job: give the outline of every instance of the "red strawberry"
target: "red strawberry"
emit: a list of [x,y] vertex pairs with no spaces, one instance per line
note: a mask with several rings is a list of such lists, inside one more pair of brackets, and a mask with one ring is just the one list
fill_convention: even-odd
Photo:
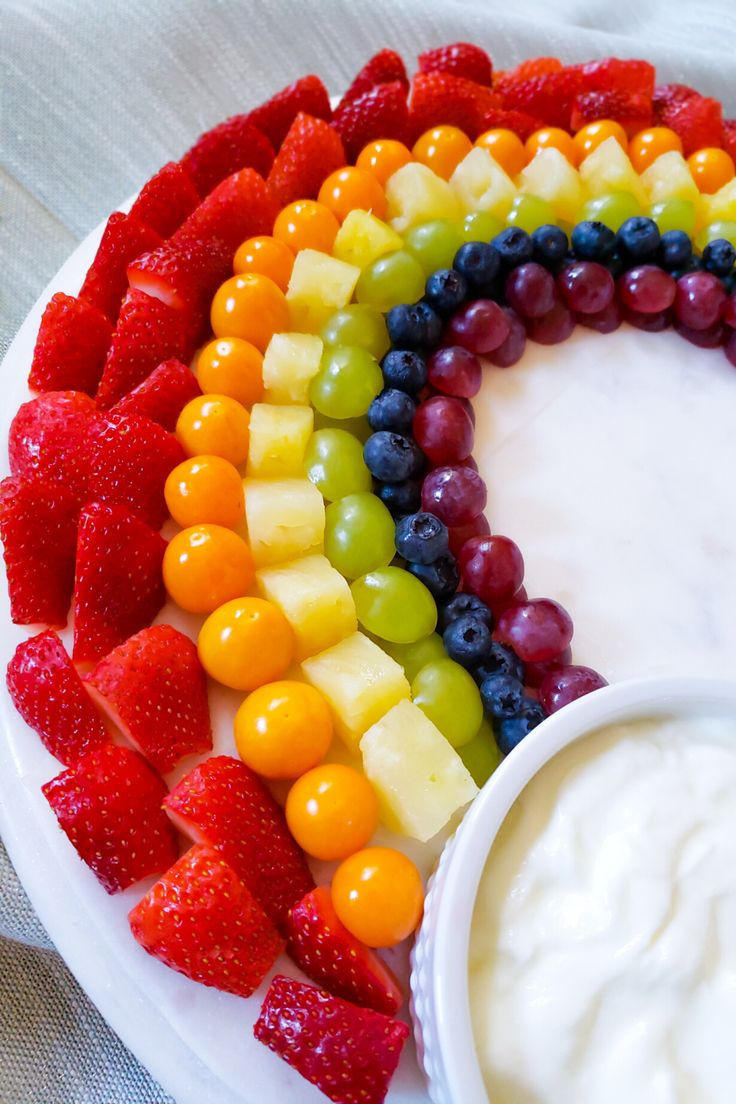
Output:
[[203,842],[221,852],[273,921],[280,927],[285,923],[289,909],[315,886],[303,854],[288,831],[283,811],[263,784],[242,762],[228,756],[217,756],[208,759],[185,776],[166,798],[165,807],[176,826],[197,842]]
[[73,657],[76,662],[96,661],[130,636],[150,624],[163,605],[165,593],[162,577],[162,562],[166,543],[161,536],[121,506],[93,502],[84,508],[80,516],[74,594],[74,642]]
[[274,150],[269,140],[254,124],[247,114],[232,116],[201,135],[196,142],[181,159],[181,164],[193,181],[200,195],[204,197],[225,178],[246,167],[252,168],[262,176],[266,177],[274,160]]
[[28,385],[35,391],[55,391],[74,390],[93,395],[97,388],[112,337],[112,327],[106,316],[95,307],[81,299],[58,292],[53,296],[44,310],[34,350]]
[[683,102],[688,99],[700,97],[700,93],[689,86],[676,83],[655,86],[653,97],[653,102],[655,121],[660,126],[664,114],[674,104]]
[[162,239],[158,233],[132,216],[116,212],[109,218],[94,259],[86,275],[79,296],[95,306],[106,315],[111,322],[115,323],[128,286],[126,272],[128,264],[141,253],[154,249],[160,244]]
[[611,119],[621,124],[630,137],[652,124],[652,99],[644,94],[614,91],[589,91],[580,94],[575,98],[571,118],[571,128],[575,131],[590,123],[600,119]]
[[475,138],[481,131],[484,116],[492,109],[502,106],[500,97],[488,88],[473,81],[442,72],[420,73],[415,74],[412,87],[410,124],[412,137],[417,137],[430,128],[440,124],[454,125],[465,131],[471,138]]
[[60,485],[33,478],[25,482],[9,476],[0,483],[0,538],[3,544],[12,620],[18,624],[42,623],[59,626],[66,624],[73,586],[77,525],[79,502]]
[[671,103],[659,111],[661,123],[675,131],[682,141],[685,158],[703,147],[721,147],[723,140],[723,127],[722,108],[720,102],[714,99],[700,96],[693,96]]
[[274,149],[278,150],[297,115],[303,113],[329,121],[332,117],[329,94],[320,78],[314,75],[307,75],[278,92],[267,101],[249,113],[249,119],[270,141]]
[[398,53],[391,49],[384,48],[370,58],[358,73],[342,98],[339,107],[356,99],[376,86],[395,82],[399,82],[404,87],[405,95],[409,87],[409,81],[403,61]]
[[189,174],[176,162],[169,162],[144,185],[130,211],[130,215],[154,230],[164,238],[169,237],[198,205],[200,197]]
[[492,63],[488,54],[476,45],[463,42],[442,46],[418,55],[419,69],[423,73],[438,72],[449,73],[490,87],[492,83]]
[[59,637],[53,631],[45,631],[23,642],[17,648],[8,665],[6,679],[9,693],[17,710],[27,725],[36,732],[49,752],[67,766],[72,765],[94,748],[108,741],[107,732],[81,681]]
[[173,309],[158,299],[137,290],[130,290],[125,297],[97,393],[97,402],[104,409],[108,409],[142,382],[161,361],[172,358],[188,360],[192,350],[188,328],[192,322],[181,311]]
[[724,136],[723,147],[729,154],[736,163],[736,119],[724,120]]
[[185,756],[212,750],[212,740],[205,675],[198,658],[196,647],[189,638],[171,626],[163,624],[144,629],[111,652],[85,678],[85,683],[93,698],[158,772],[167,773]]
[[375,1011],[358,1007],[316,988],[279,975],[273,979],[254,1029],[255,1038],[270,1048],[336,1104],[383,1104],[409,1032],[407,1025]]
[[336,996],[389,1015],[394,1014],[403,1004],[403,994],[396,978],[375,952],[358,941],[343,925],[335,912],[329,888],[319,887],[307,895],[291,909],[286,925],[287,949],[293,960],[306,975]]
[[499,128],[509,129],[518,135],[521,140],[525,141],[533,133],[545,125],[542,120],[518,111],[509,111],[498,108],[493,108],[485,114],[482,123],[482,131]]
[[261,234],[270,234],[279,207],[262,177],[251,169],[245,169],[227,178],[208,195],[174,235],[171,243],[177,245],[191,241],[224,242],[232,256],[240,244],[249,237]]
[[169,515],[164,496],[164,484],[171,470],[185,459],[184,451],[175,437],[161,426],[147,418],[134,415],[110,414],[101,418],[91,431],[89,455],[89,478],[90,496],[97,501],[123,506],[154,528],[159,528]]
[[159,364],[150,375],[132,391],[121,399],[111,410],[111,414],[142,416],[160,424],[165,429],[173,432],[180,412],[187,403],[202,393],[196,378],[190,368],[176,359],[170,359]]
[[161,807],[166,793],[166,785],[138,753],[128,748],[105,744],[90,753],[41,788],[64,831],[80,857],[93,871],[108,893],[118,892],[146,877],[161,873],[177,860],[178,849],[176,836]]
[[221,283],[232,274],[232,252],[222,241],[211,239],[198,241],[167,242],[152,252],[144,254],[134,260],[128,268],[128,278],[130,287],[160,300],[171,308],[184,312],[188,330],[199,339],[205,336],[209,329],[209,308],[215,292]]
[[9,432],[9,459],[11,473],[26,481],[37,476],[50,483],[58,484],[81,505],[87,497],[89,431],[98,418],[97,407],[92,399],[84,393],[71,391],[45,393],[21,405],[13,419]]
[[545,124],[569,129],[572,109],[575,98],[583,89],[583,75],[577,68],[569,67],[545,75],[517,80],[508,76],[499,85],[497,90],[503,98],[503,107],[510,110],[518,110],[543,119]]
[[283,941],[261,908],[219,853],[204,846],[194,846],[158,881],[128,916],[133,936],[145,950],[169,967],[202,984],[244,997],[251,996],[283,950]]
[[293,122],[277,155],[268,178],[268,185],[281,205],[285,205],[299,198],[312,198],[317,196],[321,184],[328,175],[346,164],[345,152],[337,131],[329,123],[301,112]]
[[651,99],[655,85],[655,67],[647,61],[639,59],[604,58],[591,61],[578,67],[583,74],[583,87],[585,91],[617,92],[643,95]]
[[340,136],[348,156],[354,160],[365,145],[379,138],[390,138],[402,141],[408,140],[409,118],[405,86],[400,82],[394,82],[377,86],[349,102],[342,102],[336,111],[333,121],[333,126]]
[[545,76],[551,73],[559,72],[563,67],[562,63],[557,57],[539,57],[524,60],[513,69],[506,72],[500,78],[498,73],[494,73],[494,86],[502,85],[505,80],[516,81],[525,80],[536,77]]

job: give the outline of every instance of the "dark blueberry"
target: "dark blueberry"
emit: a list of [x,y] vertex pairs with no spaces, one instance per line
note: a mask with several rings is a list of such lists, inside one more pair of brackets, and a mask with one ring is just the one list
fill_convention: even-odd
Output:
[[596,220],[584,220],[577,224],[572,232],[571,239],[572,248],[576,259],[596,261],[605,264],[614,254],[616,247],[616,235],[611,229],[601,222]]
[[702,257],[703,266],[705,270],[719,277],[727,277],[731,272],[736,261],[736,249],[727,239],[715,239],[707,244],[703,250]]
[[618,231],[617,238],[618,249],[626,262],[646,263],[656,258],[660,243],[660,234],[657,224],[653,219],[643,216],[634,216],[624,221]]
[[627,263],[619,252],[615,251],[607,260],[605,266],[611,274],[615,280],[625,272],[627,268]]
[[660,265],[669,271],[681,268],[689,263],[693,255],[691,238],[687,233],[681,230],[671,230],[666,232],[661,237],[658,258]]
[[412,478],[420,474],[425,462],[424,456],[416,443],[409,437],[389,431],[382,430],[370,435],[364,446],[364,460],[372,475],[383,482],[396,483]]
[[480,685],[480,693],[486,713],[494,719],[499,720],[514,717],[520,710],[524,697],[524,688],[522,683],[511,675],[500,673],[487,677]]
[[534,253],[534,260],[555,271],[567,253],[569,245],[567,236],[563,230],[555,225],[543,225],[535,230],[531,235]]
[[432,273],[427,280],[425,288],[425,297],[432,307],[442,316],[450,316],[466,300],[468,293],[468,282],[460,272],[454,269],[441,269]]
[[396,526],[395,537],[395,544],[398,554],[410,563],[430,564],[448,552],[449,548],[449,536],[447,527],[435,515],[425,512],[418,512],[400,519]]
[[421,480],[409,479],[398,483],[385,483],[379,484],[376,493],[386,506],[394,517],[399,517],[416,512],[421,507]]
[[692,272],[701,271],[703,267],[702,259],[693,254],[687,262],[680,267],[673,269],[670,274],[676,281],[682,276]]
[[493,628],[494,621],[492,613],[488,606],[478,597],[469,593],[462,592],[455,595],[450,601],[440,608],[439,612],[438,627],[442,632],[456,619],[470,613],[485,622],[489,629]]
[[382,369],[386,387],[400,390],[412,395],[418,393],[427,383],[427,368],[424,358],[414,351],[402,350],[391,350],[384,358],[382,362]]
[[437,602],[443,602],[450,598],[456,591],[460,581],[460,574],[455,557],[448,553],[430,564],[408,564],[408,570],[423,582],[430,591]]
[[491,643],[491,630],[485,620],[477,617],[472,613],[467,613],[454,620],[445,630],[443,634],[443,641],[449,657],[466,668],[471,668],[477,665],[487,652]]
[[421,302],[411,305],[399,305],[392,308],[385,317],[389,336],[393,345],[399,349],[418,350],[434,348],[440,339],[442,328],[442,323],[437,313],[428,303]]
[[494,281],[500,270],[501,263],[499,254],[492,244],[481,242],[468,242],[461,247],[455,256],[453,263],[454,268],[465,278],[471,292],[475,293],[481,288],[485,289]]
[[723,284],[727,294],[730,295],[736,292],[736,270],[723,279]]
[[388,430],[400,433],[406,433],[410,432],[417,405],[415,401],[405,392],[394,389],[385,389],[372,401],[367,414],[369,425],[373,431]]
[[507,270],[528,262],[533,259],[534,249],[532,239],[528,233],[519,227],[508,227],[496,236],[491,243],[500,254],[503,267]]
[[504,755],[508,755],[537,725],[542,723],[546,715],[540,704],[532,698],[524,698],[521,704],[521,708],[515,717],[509,717],[497,722],[493,727],[494,733],[499,750]]
[[473,672],[474,679],[480,684],[487,678],[499,674],[504,674],[512,676],[523,683],[525,672],[524,664],[510,647],[493,641],[488,653],[481,664]]

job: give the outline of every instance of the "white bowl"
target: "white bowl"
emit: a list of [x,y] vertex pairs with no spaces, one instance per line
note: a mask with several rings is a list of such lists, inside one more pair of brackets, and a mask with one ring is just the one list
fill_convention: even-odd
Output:
[[594,692],[554,714],[533,731],[495,771],[444,850],[430,883],[423,921],[412,957],[412,1010],[419,1057],[427,1078],[430,1096],[434,1104],[489,1104],[474,1045],[468,991],[468,961],[470,930],[478,887],[492,843],[511,806],[532,777],[559,751],[581,737],[605,725],[660,715],[685,715],[736,710],[736,682],[698,678],[653,677],[626,681]]

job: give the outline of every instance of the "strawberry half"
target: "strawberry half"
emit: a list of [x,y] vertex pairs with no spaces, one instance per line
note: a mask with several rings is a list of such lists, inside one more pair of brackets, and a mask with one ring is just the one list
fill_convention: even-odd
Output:
[[280,209],[262,177],[252,169],[245,169],[228,177],[211,192],[182,225],[171,240],[173,245],[195,242],[223,242],[230,251],[231,259],[240,244],[249,237],[261,234],[270,234],[275,219]]
[[383,1104],[409,1032],[407,1025],[373,1010],[358,1007],[319,989],[279,975],[273,979],[254,1029],[255,1038],[276,1053],[336,1104]]
[[439,72],[415,73],[412,87],[410,124],[412,137],[417,138],[429,128],[442,124],[454,125],[465,131],[473,140],[481,132],[485,115],[492,109],[502,107],[500,96],[485,86],[448,73]]
[[48,630],[21,643],[8,664],[6,680],[9,693],[18,712],[29,727],[36,732],[49,752],[67,766],[71,766],[93,749],[109,741],[106,729],[63,645],[56,633]]
[[395,81],[390,83],[376,86],[349,102],[342,101],[334,115],[333,126],[340,136],[346,151],[351,160],[355,160],[365,145],[381,137],[404,141],[408,140],[409,128],[409,114],[406,96],[406,88],[402,82]]
[[82,860],[89,866],[108,893],[116,893],[147,877],[161,873],[177,860],[178,848],[176,836],[161,807],[166,791],[166,785],[138,753],[128,748],[106,744],[89,753],[76,764],[42,787],[42,791],[56,815],[60,825]]
[[433,49],[419,55],[419,70],[424,73],[437,72],[449,73],[489,87],[491,86],[493,76],[491,59],[486,52],[474,44],[460,42]]
[[168,966],[194,981],[243,997],[251,996],[283,950],[283,942],[266,915],[219,852],[203,846],[194,846],[158,881],[128,916],[133,936],[146,951]]
[[82,510],[79,523],[74,594],[74,640],[73,657],[76,662],[97,661],[120,643],[149,624],[164,604],[165,592],[162,577],[162,562],[166,543],[160,535],[122,507],[101,503],[92,503]]
[[579,94],[574,101],[571,117],[571,129],[576,131],[589,123],[602,119],[610,119],[622,124],[629,138],[652,124],[652,104],[651,97],[638,93],[614,91],[590,91]]
[[328,121],[333,117],[328,92],[320,77],[310,74],[281,90],[263,104],[249,112],[249,119],[269,140],[274,149],[278,150],[297,115],[303,113]]
[[179,414],[185,405],[202,393],[194,374],[188,366],[175,359],[169,359],[158,365],[146,379],[118,402],[110,411],[111,416],[118,414],[144,417],[157,423],[170,432],[174,431]]
[[576,97],[584,90],[584,80],[582,72],[574,67],[567,67],[548,74],[529,78],[518,79],[508,76],[496,87],[502,98],[502,106],[508,110],[517,110],[545,120],[545,124],[570,129],[572,108]]
[[523,61],[513,69],[508,71],[502,75],[494,72],[494,86],[503,85],[504,80],[516,81],[525,80],[536,77],[545,76],[551,73],[559,72],[563,67],[562,63],[559,58],[543,56],[541,57],[527,59]]
[[516,133],[522,141],[526,141],[531,134],[544,126],[543,121],[520,111],[506,110],[499,108],[493,108],[484,114],[481,126],[482,131],[500,128],[508,129]]
[[392,1016],[403,1004],[403,994],[397,979],[376,953],[357,940],[343,925],[335,912],[329,887],[317,887],[290,910],[285,930],[288,952],[293,960],[310,979],[325,987],[334,995]]
[[388,48],[384,48],[370,58],[355,77],[342,98],[338,109],[344,105],[353,101],[376,86],[389,83],[398,82],[403,86],[405,95],[408,91],[409,81],[403,61],[397,52]]
[[169,625],[155,625],[134,635],[99,662],[92,672],[85,677],[85,685],[94,700],[158,772],[167,773],[185,756],[212,750],[212,738],[205,675],[194,644],[188,637]]
[[269,187],[282,206],[300,198],[315,198],[323,181],[329,174],[345,165],[346,161],[344,148],[337,130],[321,119],[300,112],[293,122],[276,157],[268,178]]
[[168,162],[142,188],[130,211],[131,216],[157,232],[163,238],[169,238],[200,202],[200,197],[192,179],[178,162]]
[[642,95],[651,99],[655,85],[655,67],[647,61],[640,59],[631,59],[605,58],[591,61],[578,67],[583,74],[583,91],[595,91]]
[[112,323],[116,322],[128,286],[126,270],[129,263],[141,253],[155,249],[163,240],[157,232],[131,215],[115,212],[109,217],[95,257],[85,277],[80,293],[80,297],[98,308]]
[[282,927],[286,921],[289,909],[315,886],[303,853],[289,833],[283,812],[263,783],[242,762],[228,756],[214,756],[196,767],[180,781],[167,797],[165,807],[174,824],[196,842],[202,842],[219,850],[277,926]]
[[689,99],[699,97],[700,93],[692,87],[676,83],[670,83],[654,87],[653,102],[655,121],[657,125],[661,125],[664,116],[671,106]]
[[0,482],[0,536],[3,546],[12,621],[17,624],[43,623],[58,626],[66,625],[73,587],[77,526],[79,507],[78,500],[61,486],[34,477],[26,482],[14,477],[9,477]]
[[274,159],[274,150],[269,140],[247,115],[242,114],[230,117],[201,135],[195,143],[181,159],[181,165],[193,181],[201,197],[206,196],[218,184],[228,176],[246,167],[252,168],[262,176],[267,176]]
[[98,385],[112,337],[112,325],[106,316],[94,306],[79,298],[60,293],[53,296],[44,310],[34,350],[28,386],[35,391],[59,391],[72,390],[94,395]]
[[724,130],[724,134],[723,147],[736,162],[736,119],[731,120],[724,120],[723,126]]
[[72,391],[47,392],[21,405],[13,419],[9,432],[9,460],[11,473],[25,481],[38,477],[47,482],[59,485],[81,505],[87,498],[88,476],[88,446],[89,434],[99,415],[94,401],[84,393]]
[[173,309],[183,312],[187,330],[198,340],[204,338],[209,331],[209,311],[212,298],[220,284],[232,274],[232,250],[218,239],[167,242],[152,252],[141,255],[127,267],[130,287],[158,299]]
[[683,153],[686,158],[701,148],[710,147],[721,147],[723,140],[723,127],[722,106],[718,100],[697,95],[675,101],[659,111],[661,124],[670,128],[677,133],[683,144]]

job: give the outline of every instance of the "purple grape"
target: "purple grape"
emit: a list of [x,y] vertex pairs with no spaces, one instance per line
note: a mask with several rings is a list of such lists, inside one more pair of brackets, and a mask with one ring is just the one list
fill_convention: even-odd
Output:
[[542,681],[539,691],[539,701],[547,714],[554,713],[571,702],[591,692],[607,685],[607,681],[598,673],[589,667],[574,665],[568,665],[549,672]]
[[469,303],[453,316],[449,324],[449,334],[453,341],[476,355],[484,355],[498,348],[508,336],[509,323],[502,309],[495,301],[488,299],[478,299]]
[[427,362],[429,383],[439,391],[451,396],[462,398],[471,398],[477,394],[480,389],[482,377],[482,367],[476,356],[461,346],[448,346],[435,351]]
[[636,328],[645,332],[654,333],[661,332],[673,324],[673,313],[671,309],[660,312],[656,314],[645,314],[623,307],[622,310],[623,320]]
[[558,286],[563,299],[570,309],[583,314],[596,314],[605,309],[613,299],[615,287],[612,275],[604,266],[593,261],[579,261],[572,264],[562,271],[558,278]]
[[678,334],[697,347],[705,349],[711,349],[716,348],[723,344],[728,330],[722,322],[718,321],[706,329],[695,329],[677,322],[675,324],[675,328]]
[[521,359],[525,350],[527,338],[526,329],[523,322],[512,308],[506,306],[504,310],[508,319],[510,328],[508,336],[498,348],[489,354],[488,358],[493,365],[500,368],[511,367]]
[[655,265],[644,265],[630,269],[619,278],[617,285],[618,293],[622,303],[629,308],[642,314],[657,314],[671,307],[675,299],[677,285],[672,276]]
[[697,271],[683,275],[678,281],[674,306],[675,314],[678,322],[692,330],[704,330],[714,325],[721,317],[725,309],[727,298],[725,290],[719,278],[705,271]]
[[723,316],[723,321],[731,328],[736,329],[736,291],[733,291],[729,297],[724,307]]
[[601,311],[594,314],[581,314],[576,316],[576,321],[585,327],[600,333],[605,334],[613,332],[619,328],[622,322],[622,312],[619,302],[614,298],[608,306]]
[[533,261],[515,268],[506,279],[505,294],[508,305],[524,318],[536,318],[546,314],[554,305],[556,298],[554,277],[541,265]]
[[559,301],[543,318],[527,320],[527,334],[530,339],[542,345],[552,345],[560,343],[568,338],[575,328],[575,318],[572,311]]
[[462,466],[444,466],[433,470],[425,477],[422,488],[422,508],[438,517],[448,528],[467,524],[484,511],[487,500],[487,490],[484,482],[478,473],[471,468]]
[[731,365],[736,366],[736,330],[734,330],[727,339],[724,346],[725,355]]

